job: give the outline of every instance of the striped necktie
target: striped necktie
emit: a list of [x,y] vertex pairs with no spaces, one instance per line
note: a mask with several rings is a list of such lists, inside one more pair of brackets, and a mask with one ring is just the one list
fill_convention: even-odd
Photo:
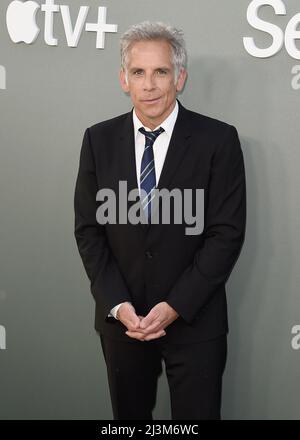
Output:
[[158,136],[165,130],[161,127],[154,131],[146,131],[144,127],[142,127],[138,130],[145,135],[145,147],[142,159],[140,177],[140,189],[145,191],[146,195],[142,199],[142,206],[146,216],[146,218],[149,222],[151,215],[151,205],[154,194],[153,190],[155,189],[156,183],[155,167],[154,160],[153,145]]

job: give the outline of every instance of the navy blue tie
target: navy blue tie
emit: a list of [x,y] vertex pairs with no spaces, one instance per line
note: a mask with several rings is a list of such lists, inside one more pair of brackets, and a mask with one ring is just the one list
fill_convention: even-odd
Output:
[[153,145],[158,136],[165,130],[161,127],[154,131],[146,131],[144,127],[142,127],[138,130],[145,135],[145,147],[142,159],[140,177],[140,189],[145,191],[146,195],[144,195],[141,199],[142,206],[145,213],[146,218],[149,222],[151,215],[151,206],[154,195],[153,189],[154,191],[156,184],[155,166],[154,161]]

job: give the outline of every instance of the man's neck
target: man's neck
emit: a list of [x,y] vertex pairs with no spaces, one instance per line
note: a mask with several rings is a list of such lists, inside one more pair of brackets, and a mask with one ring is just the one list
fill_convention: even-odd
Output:
[[139,113],[137,110],[136,108],[135,110],[136,114],[138,118],[142,123],[145,126],[153,130],[157,127],[168,118],[169,115],[171,114],[175,107],[176,103],[176,98],[175,100],[170,107],[170,110],[159,118],[155,119],[156,118],[150,119],[152,118],[145,118],[141,115]]

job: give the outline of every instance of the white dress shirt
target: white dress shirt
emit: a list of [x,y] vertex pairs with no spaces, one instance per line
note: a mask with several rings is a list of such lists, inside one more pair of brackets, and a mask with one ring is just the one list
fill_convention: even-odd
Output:
[[[156,184],[158,183],[166,156],[170,141],[177,117],[178,113],[178,103],[176,99],[175,107],[168,117],[158,126],[153,130],[152,130],[145,126],[143,124],[136,115],[135,109],[133,109],[133,118],[134,130],[135,148],[136,168],[138,187],[140,192],[140,173],[143,153],[145,148],[145,135],[138,131],[140,127],[144,127],[148,131],[153,131],[161,127],[165,130],[158,136],[153,145],[154,160],[156,179]],[[121,303],[112,308],[108,316],[112,316],[117,319],[118,319],[116,315],[118,310],[122,303]]]

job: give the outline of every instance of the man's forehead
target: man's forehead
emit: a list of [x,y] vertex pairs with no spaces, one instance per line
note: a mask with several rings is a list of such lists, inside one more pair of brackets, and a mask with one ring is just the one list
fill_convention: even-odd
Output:
[[171,55],[164,56],[160,56],[154,53],[153,57],[144,52],[136,53],[128,53],[127,63],[128,67],[133,68],[160,68],[171,69],[173,66],[173,59]]
[[[173,70],[173,60],[171,48],[168,42],[164,40],[142,40],[133,43],[130,47],[128,52],[127,59],[127,68],[131,70],[138,69],[164,69]],[[147,45],[149,49],[153,43],[156,47],[152,46],[151,57],[147,52]],[[161,51],[159,50],[161,47]]]

